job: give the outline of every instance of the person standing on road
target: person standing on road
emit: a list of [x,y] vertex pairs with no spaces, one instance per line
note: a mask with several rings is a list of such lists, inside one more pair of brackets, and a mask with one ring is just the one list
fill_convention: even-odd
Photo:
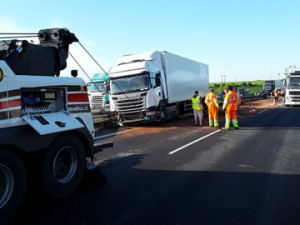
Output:
[[194,116],[195,122],[196,127],[197,126],[202,126],[203,116],[203,107],[201,103],[201,99],[198,91],[195,91],[195,93],[192,97],[191,99]]
[[239,128],[236,113],[238,106],[238,97],[236,93],[236,92],[233,91],[233,87],[232,86],[228,86],[228,92],[225,97],[224,99],[223,106],[223,110],[226,110],[225,117],[226,118],[225,129],[229,130],[231,121],[235,129],[237,129]]
[[207,94],[205,98],[205,102],[208,108],[209,124],[210,128],[211,127],[219,128],[218,119],[218,111],[219,107],[216,95],[214,92],[215,91],[211,88],[209,93]]
[[233,89],[235,93],[236,92],[238,99],[237,106],[236,115],[237,113],[237,117],[238,119],[239,112],[239,108],[242,102],[241,94],[240,93],[235,86]]
[[275,105],[277,101],[278,103],[278,94],[279,96],[277,89],[275,89],[274,92],[274,103]]

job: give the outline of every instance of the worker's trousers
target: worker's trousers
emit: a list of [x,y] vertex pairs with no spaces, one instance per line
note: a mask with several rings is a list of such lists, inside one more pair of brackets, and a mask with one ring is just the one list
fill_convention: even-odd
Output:
[[202,125],[201,122],[202,124],[203,112],[204,111],[198,110],[197,110],[193,109],[194,117],[196,126],[197,125]]
[[209,122],[209,126],[212,127],[214,126],[217,127],[219,126],[218,121],[218,109],[215,107],[208,107],[208,112]]
[[230,128],[230,124],[232,120],[233,127],[234,126],[236,128],[240,127],[238,126],[238,122],[236,112],[236,110],[226,110],[225,118],[226,118],[225,128],[228,129]]

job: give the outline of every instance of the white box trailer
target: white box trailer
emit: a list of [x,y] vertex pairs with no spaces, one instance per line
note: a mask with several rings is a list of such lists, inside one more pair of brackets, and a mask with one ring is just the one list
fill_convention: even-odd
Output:
[[163,67],[165,72],[166,85],[167,95],[167,100],[169,104],[174,103],[185,101],[190,99],[194,92],[194,91],[198,90],[201,96],[205,96],[207,93],[209,88],[208,65],[189,59],[167,52],[161,52],[161,58],[163,63]]
[[117,61],[116,66],[112,67],[110,71],[110,96],[111,110],[119,112],[119,120],[120,124],[141,121],[163,121],[170,118],[178,116],[180,112],[184,111],[191,106],[190,101],[191,97],[197,89],[202,96],[207,95],[209,87],[208,65],[180,56],[164,51],[155,51],[132,55],[126,55],[122,57]]

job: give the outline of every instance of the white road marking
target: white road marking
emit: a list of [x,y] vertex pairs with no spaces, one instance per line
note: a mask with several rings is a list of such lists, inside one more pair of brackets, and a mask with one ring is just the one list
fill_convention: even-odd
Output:
[[262,113],[268,110],[269,109],[266,109],[261,111],[258,113]]
[[218,130],[217,130],[211,133],[200,138],[189,143],[174,150],[168,153],[169,155],[170,153],[170,155],[175,153],[185,148],[198,142],[208,137],[217,133],[221,131],[221,129],[220,129]]
[[133,129],[122,131],[114,133],[103,135],[95,137],[94,136],[94,140],[100,139],[108,137],[114,136],[118,134],[124,133],[134,130],[139,129],[137,128],[133,128]]

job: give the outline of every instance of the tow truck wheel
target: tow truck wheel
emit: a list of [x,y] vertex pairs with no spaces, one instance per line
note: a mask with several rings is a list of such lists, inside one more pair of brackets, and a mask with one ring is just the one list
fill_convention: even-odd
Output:
[[0,224],[4,224],[11,219],[18,209],[22,202],[23,198],[25,194],[27,182],[26,174],[26,170],[23,161],[20,156],[9,150],[4,149],[0,149]]
[[46,189],[48,193],[52,196],[57,198],[61,198],[69,196],[78,186],[83,176],[85,170],[86,164],[83,144],[82,143],[77,136],[70,134],[61,136],[54,140],[46,152],[44,161],[43,166],[43,181]]

